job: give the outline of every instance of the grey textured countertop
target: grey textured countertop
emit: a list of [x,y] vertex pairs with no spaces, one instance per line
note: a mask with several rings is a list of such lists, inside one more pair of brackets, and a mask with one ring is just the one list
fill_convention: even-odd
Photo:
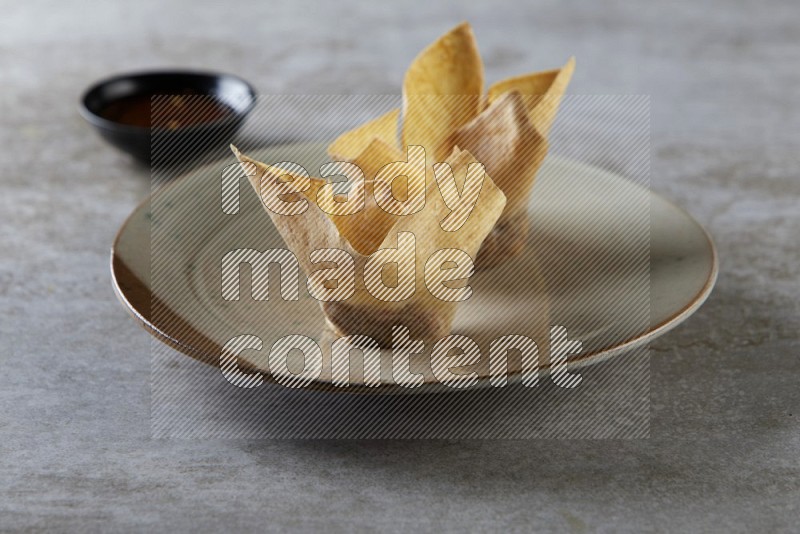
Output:
[[[800,283],[800,193],[798,144],[800,65],[797,2],[668,2],[660,3],[496,2],[459,4],[446,2],[252,2],[235,7],[207,7],[183,0],[165,2],[4,2],[0,19],[0,160],[2,167],[0,266],[0,530],[51,529],[81,531],[134,530],[356,530],[669,531],[796,531],[800,499]],[[650,439],[610,441],[254,441],[154,440],[150,438],[150,339],[113,297],[107,255],[118,225],[149,190],[148,174],[100,141],[76,114],[77,97],[90,82],[114,72],[157,66],[200,67],[240,73],[264,93],[394,93],[416,51],[461,19],[474,25],[491,79],[536,69],[575,53],[580,63],[570,92],[592,94],[648,94],[652,96],[652,188],[689,210],[714,235],[721,258],[720,282],[708,302],[690,321],[652,344]]]

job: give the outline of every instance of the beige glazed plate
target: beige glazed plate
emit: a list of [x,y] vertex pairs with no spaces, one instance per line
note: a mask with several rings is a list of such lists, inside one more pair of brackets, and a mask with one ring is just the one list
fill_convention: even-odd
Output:
[[[489,385],[496,369],[489,370],[488,357],[490,341],[509,334],[527,335],[541,347],[540,372],[548,371],[549,330],[564,327],[570,339],[581,341],[581,350],[570,356],[570,369],[600,361],[641,346],[672,329],[693,314],[710,294],[718,272],[716,251],[706,231],[684,211],[641,186],[613,173],[551,155],[540,170],[530,204],[532,231],[524,253],[504,265],[472,276],[473,297],[459,306],[452,332],[472,337],[482,350],[481,362],[466,370],[478,372],[478,385]],[[301,272],[299,301],[280,300],[277,270],[270,272],[270,301],[256,301],[249,297],[250,278],[243,268],[240,301],[224,301],[221,290],[221,261],[226,252],[240,248],[284,248],[283,242],[246,180],[241,180],[238,211],[233,214],[229,196],[223,210],[223,181],[239,171],[231,158],[193,170],[157,191],[135,210],[119,231],[112,250],[111,267],[116,291],[122,303],[152,335],[183,353],[218,367],[222,346],[235,336],[252,335],[262,340],[264,349],[241,352],[238,365],[249,372],[260,371],[269,379],[268,350],[277,339],[292,333],[307,336],[317,341],[324,355],[322,374],[308,386],[330,389],[330,336],[318,302],[308,295]],[[295,161],[312,172],[328,159],[323,144],[292,144],[261,149],[249,155],[269,163]],[[443,387],[430,372],[429,346],[426,352],[412,357],[411,366],[426,376],[424,386],[409,390],[393,383],[391,350],[382,351],[381,385],[368,391],[386,393],[429,391]],[[362,372],[351,361],[352,387],[332,391],[366,391]],[[520,362],[510,356],[504,375],[513,383],[521,374]],[[303,369],[302,354],[291,351],[288,369]]]

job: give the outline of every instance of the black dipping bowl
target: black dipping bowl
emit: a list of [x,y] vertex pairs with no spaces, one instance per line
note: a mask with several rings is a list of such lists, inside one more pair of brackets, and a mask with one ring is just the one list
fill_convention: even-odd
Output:
[[[192,160],[214,149],[227,145],[255,104],[256,94],[252,86],[240,78],[226,74],[189,71],[159,71],[119,75],[99,82],[88,89],[81,99],[80,113],[99,133],[107,141],[144,163],[167,164]],[[205,95],[187,101],[201,107],[212,99],[229,109],[224,117],[213,121],[169,128],[137,126],[116,121],[105,117],[107,108],[116,102],[118,107],[137,95]]]

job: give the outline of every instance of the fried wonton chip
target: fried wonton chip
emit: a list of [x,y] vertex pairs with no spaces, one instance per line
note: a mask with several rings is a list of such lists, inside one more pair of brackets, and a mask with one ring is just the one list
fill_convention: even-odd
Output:
[[345,161],[351,161],[360,155],[375,138],[391,148],[397,148],[397,138],[398,120],[400,111],[396,109],[385,114],[339,136],[328,148],[329,155],[336,160]]
[[[425,148],[429,165],[450,156],[455,147],[467,150],[478,158],[508,200],[505,210],[485,243],[477,260],[479,268],[501,263],[523,249],[528,232],[527,205],[535,177],[547,153],[547,138],[576,65],[573,57],[561,68],[514,77],[493,84],[483,95],[483,68],[471,28],[464,22],[440,38],[420,53],[407,70],[403,86],[403,112],[399,119],[396,112],[389,113],[343,135],[328,148],[332,158],[357,163],[370,178],[386,163],[403,159],[409,145],[419,145]],[[396,131],[399,121],[402,144],[398,145]],[[395,196],[403,197],[403,190],[394,190]],[[377,221],[381,228],[388,223]],[[392,186],[403,186],[397,180]],[[368,241],[374,247],[376,238]]]
[[[358,251],[351,243],[364,238],[357,233],[370,225],[352,225],[346,238],[337,223],[312,200],[321,185],[317,180],[281,180],[287,171],[250,159],[232,147],[250,181],[287,246],[295,255],[309,278],[309,290],[315,290],[316,278],[312,276],[325,259],[311,260],[322,249],[338,249],[347,252],[354,260],[356,278],[353,293],[345,299],[320,302],[330,327],[339,335],[355,334],[369,336],[383,346],[391,346],[393,326],[407,325],[413,338],[431,342],[449,334],[457,305],[456,301],[439,298],[426,289],[426,271],[428,260],[438,252],[442,261],[464,265],[462,252],[471,258],[475,257],[484,239],[490,232],[503,211],[507,199],[471,154],[456,148],[446,162],[450,165],[457,183],[464,183],[471,164],[477,164],[483,178],[480,193],[470,215],[456,231],[446,231],[441,224],[452,211],[447,205],[434,178],[427,180],[425,208],[415,213],[395,218],[383,237],[377,252],[396,248],[408,251],[409,236],[413,236],[413,274],[397,269],[386,276],[388,286],[398,283],[400,276],[413,276],[415,291],[400,301],[377,297],[368,288],[364,272],[369,256]],[[276,195],[288,202],[308,201],[305,209],[289,216],[274,212],[269,206]],[[293,195],[285,192],[297,184],[310,186],[305,190],[297,190]],[[467,278],[472,270],[465,270],[463,278]]]
[[484,242],[476,260],[477,268],[487,268],[501,263],[520,252],[524,247],[528,234],[528,223],[527,208],[529,195],[534,183],[536,175],[547,154],[548,144],[546,139],[531,123],[524,98],[516,90],[504,94],[493,102],[485,111],[453,135],[453,142],[459,147],[467,149],[482,163],[497,185],[507,197],[507,204],[494,229]]
[[449,155],[453,148],[447,142],[453,132],[479,114],[484,81],[483,66],[471,27],[466,23],[462,23],[422,51],[407,70],[403,84],[403,116],[402,141],[404,146],[421,145],[435,161],[441,161]]
[[531,123],[524,98],[516,90],[504,94],[493,102],[484,112],[454,133],[452,137],[452,143],[460,148],[467,150],[482,163],[497,185],[508,198],[505,212],[513,212],[525,207],[537,172],[547,153],[547,140]]
[[329,215],[336,225],[341,235],[350,243],[354,250],[362,254],[368,255],[378,249],[383,242],[387,233],[396,222],[397,216],[391,214],[384,210],[376,203],[374,195],[374,181],[365,179],[364,185],[365,205],[362,211],[349,215]]
[[505,94],[511,91],[517,91],[522,95],[532,123],[542,135],[547,136],[554,120],[563,95],[572,77],[575,66],[575,60],[572,56],[562,68],[535,73],[509,78],[493,84],[488,91],[488,103],[490,104]]
[[348,158],[347,160],[359,166],[367,179],[374,179],[381,168],[388,163],[404,159],[405,155],[393,145],[390,145],[380,138],[374,138],[364,149],[353,158]]

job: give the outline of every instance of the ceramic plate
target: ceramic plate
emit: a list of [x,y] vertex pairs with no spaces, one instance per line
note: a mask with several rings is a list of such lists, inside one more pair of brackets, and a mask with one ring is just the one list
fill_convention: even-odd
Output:
[[[551,327],[565,327],[570,339],[581,341],[581,350],[569,358],[571,368],[597,362],[642,345],[672,329],[696,311],[710,293],[717,275],[717,259],[713,243],[703,228],[684,211],[641,186],[613,173],[550,155],[539,172],[530,207],[533,228],[525,251],[511,262],[472,276],[473,297],[459,306],[452,331],[473,337],[486,355],[490,341],[506,334],[526,335],[547,348]],[[246,273],[242,275],[243,299],[228,302],[221,297],[221,260],[225,253],[236,248],[284,248],[282,240],[245,179],[241,182],[238,214],[222,208],[222,175],[236,161],[231,158],[191,171],[158,190],[132,213],[120,230],[113,246],[111,269],[119,299],[153,335],[186,354],[210,364],[219,366],[221,347],[234,336],[245,334],[258,336],[267,348],[282,335],[301,334],[316,340],[324,352],[323,373],[310,386],[327,387],[330,382],[329,350],[331,339],[318,303],[307,294],[301,279],[300,301],[256,301],[246,295],[250,288]],[[295,144],[271,147],[249,154],[266,162],[297,161],[311,170],[327,159],[321,144]],[[411,362],[426,374],[424,387],[411,390],[394,385],[391,373],[391,352],[384,350],[381,387],[369,391],[391,392],[424,391],[440,386],[424,367],[426,353]],[[240,353],[239,366],[268,373],[268,350]],[[478,366],[479,384],[488,385],[492,375],[484,357]],[[506,377],[519,378],[521,367],[510,358]],[[339,390],[354,392],[363,378],[356,370],[352,377],[354,387]],[[271,294],[278,295],[278,281],[271,284]],[[542,358],[541,371],[547,372],[547,357]]]

